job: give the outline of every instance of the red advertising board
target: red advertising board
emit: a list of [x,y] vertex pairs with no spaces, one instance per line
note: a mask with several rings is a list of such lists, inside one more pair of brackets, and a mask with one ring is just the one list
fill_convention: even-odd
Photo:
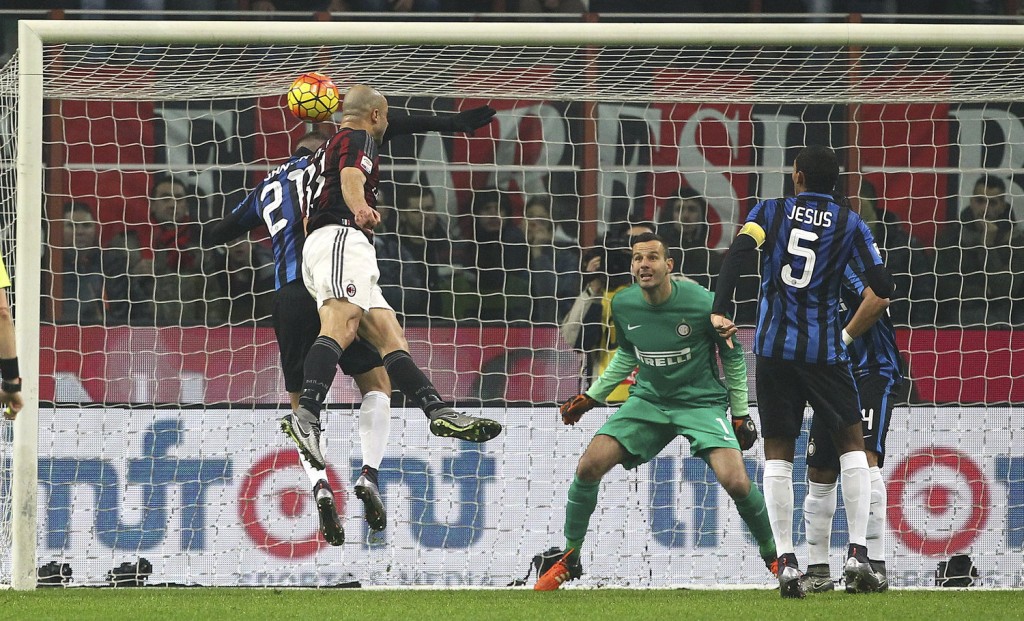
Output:
[[[41,400],[59,402],[241,404],[274,404],[286,401],[276,342],[272,328],[170,328],[43,326],[41,333]],[[567,399],[579,391],[579,357],[562,345],[557,329],[440,327],[436,328],[409,328],[406,332],[413,358],[427,371],[443,396],[456,399],[548,403]],[[330,397],[333,402],[358,402],[360,398],[350,380],[338,378]]]
[[[41,337],[41,400],[65,403],[113,403],[276,404],[286,400],[276,344],[271,328],[164,328],[43,326]],[[460,400],[535,403],[560,402],[579,392],[580,355],[565,347],[555,328],[448,327],[413,327],[406,330],[413,358],[429,373],[442,395]],[[898,330],[898,342],[908,366],[916,400],[921,402],[975,404],[1024,403],[1024,335],[1018,331]],[[344,403],[359,402],[358,393],[348,379],[337,379],[330,400]],[[749,352],[752,330],[745,330],[740,337]],[[753,376],[753,363],[748,356],[749,372]]]

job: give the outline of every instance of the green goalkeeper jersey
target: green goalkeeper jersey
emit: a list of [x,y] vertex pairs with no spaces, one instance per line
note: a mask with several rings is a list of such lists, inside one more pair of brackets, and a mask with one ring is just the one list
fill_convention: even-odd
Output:
[[[654,307],[646,301],[639,286],[635,284],[619,292],[612,300],[612,315],[619,341],[617,358],[586,393],[602,403],[621,379],[620,375],[639,367],[631,394],[665,406],[701,407],[732,404],[732,416],[743,416],[747,414],[746,366],[742,349],[734,338],[734,348],[729,348],[713,328],[710,319],[713,296],[708,290],[690,280],[673,280],[670,299]],[[728,386],[721,380],[716,352],[721,356]]]

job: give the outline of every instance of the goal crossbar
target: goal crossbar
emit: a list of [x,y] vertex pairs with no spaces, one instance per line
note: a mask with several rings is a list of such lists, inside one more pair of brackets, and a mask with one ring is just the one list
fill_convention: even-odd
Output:
[[981,40],[988,47],[1010,47],[1024,45],[1024,25],[902,24],[837,23],[825,24],[783,23],[763,24],[705,23],[532,23],[525,29],[523,23],[415,22],[386,22],[375,28],[354,28],[350,22],[288,22],[269,24],[262,22],[184,21],[149,22],[131,21],[58,21],[30,20],[19,23],[45,43],[114,44],[194,44],[204,42],[245,45],[292,44],[300,41],[318,45],[347,44],[374,45],[498,45],[525,46],[705,46],[720,45],[777,47],[782,46],[909,46],[976,47]]

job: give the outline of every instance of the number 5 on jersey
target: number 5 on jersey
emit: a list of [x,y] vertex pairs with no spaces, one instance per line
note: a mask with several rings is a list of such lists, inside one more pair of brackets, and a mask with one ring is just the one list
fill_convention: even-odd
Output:
[[793,229],[790,234],[787,250],[791,255],[805,258],[805,264],[798,278],[794,278],[792,265],[788,264],[783,266],[781,270],[781,276],[784,283],[798,289],[807,287],[811,280],[816,260],[816,254],[811,248],[801,245],[801,242],[813,243],[819,239],[819,234],[801,229]]

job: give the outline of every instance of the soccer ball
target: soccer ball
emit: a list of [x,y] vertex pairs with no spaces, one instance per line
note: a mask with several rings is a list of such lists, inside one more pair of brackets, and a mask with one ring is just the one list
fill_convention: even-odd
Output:
[[292,84],[287,94],[289,110],[300,120],[318,122],[329,120],[338,107],[340,100],[338,90],[330,78],[322,74],[314,72],[309,72],[298,77]]

